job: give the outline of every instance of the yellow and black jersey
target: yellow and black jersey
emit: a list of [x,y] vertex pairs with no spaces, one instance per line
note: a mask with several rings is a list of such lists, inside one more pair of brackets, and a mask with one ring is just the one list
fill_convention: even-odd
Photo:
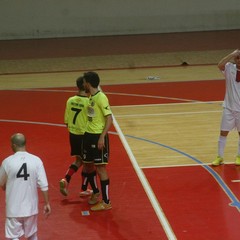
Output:
[[101,134],[105,126],[105,117],[112,114],[112,112],[110,108],[108,99],[106,95],[103,92],[99,91],[94,95],[92,95],[89,99],[89,103],[87,111],[88,118],[87,129],[86,127],[86,132],[96,134]]
[[84,96],[76,95],[72,97],[71,97],[67,100],[64,117],[64,123],[67,124],[68,129],[70,133],[78,135],[82,135],[85,133],[87,121],[87,109],[89,104],[89,100],[87,96]]

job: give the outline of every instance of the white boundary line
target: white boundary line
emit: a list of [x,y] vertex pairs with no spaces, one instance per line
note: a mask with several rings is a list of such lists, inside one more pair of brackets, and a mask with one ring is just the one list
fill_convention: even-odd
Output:
[[[112,114],[113,118],[113,124],[124,147],[127,153],[135,171],[147,195],[151,203],[160,222],[169,240],[175,240],[177,239],[165,215],[159,203],[156,198],[150,185],[143,172],[139,166],[122,132],[114,116]],[[58,126],[63,127],[66,125],[62,124],[46,123],[40,122],[26,121],[20,120],[0,119],[0,122],[10,122],[27,123],[41,125]]]
[[231,180],[231,182],[236,183],[240,182],[239,178],[238,180]]
[[170,240],[175,240],[177,239],[165,215],[159,203],[156,198],[150,185],[143,172],[138,165],[136,160],[124,136],[114,116],[113,117],[113,124],[116,130],[117,131],[125,149],[127,152],[134,169],[135,170],[142,185],[152,205],[161,224],[166,234]]
[[221,110],[212,110],[214,111],[210,110],[212,111],[206,111],[190,112],[180,112],[164,113],[148,114],[128,114],[122,115],[124,114],[118,115],[115,116],[119,118],[134,117],[132,118],[136,117],[140,117],[157,116],[163,116],[180,115],[185,115],[198,114],[215,113],[220,113],[223,111]]
[[[192,167],[207,166],[211,166],[212,164],[210,161],[209,163],[205,163],[199,164],[198,163],[192,164],[186,164],[172,165],[152,166],[142,166],[141,169],[145,169],[160,168],[168,168],[175,167],[173,168],[178,167]],[[224,162],[224,165],[227,165],[234,164],[234,162]]]

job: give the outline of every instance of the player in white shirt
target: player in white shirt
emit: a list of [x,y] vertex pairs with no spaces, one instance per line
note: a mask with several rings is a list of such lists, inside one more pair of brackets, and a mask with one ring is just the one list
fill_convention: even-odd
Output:
[[0,185],[6,192],[6,211],[5,234],[7,239],[12,239],[16,240],[24,235],[29,240],[37,240],[37,225],[38,203],[38,187],[42,191],[45,203],[44,208],[44,213],[47,217],[51,212],[48,195],[48,183],[43,163],[40,158],[27,152],[25,147],[26,143],[25,135],[18,133],[11,136],[11,146],[14,154],[6,158],[2,163],[0,170]]
[[[225,96],[223,104],[223,112],[222,117],[220,134],[218,142],[218,155],[211,165],[217,166],[223,163],[223,159],[224,151],[226,144],[227,137],[229,132],[230,131],[236,128],[240,137],[240,50],[236,49],[236,50],[224,57],[218,64],[218,68],[221,70],[225,77],[226,85],[226,89]],[[235,165],[240,165],[240,139],[239,137],[238,146],[238,152],[235,161]]]

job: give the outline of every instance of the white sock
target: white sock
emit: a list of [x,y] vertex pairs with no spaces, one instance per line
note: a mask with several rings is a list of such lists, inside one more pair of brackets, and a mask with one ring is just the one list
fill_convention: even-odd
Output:
[[224,151],[226,144],[227,137],[225,136],[219,136],[218,145],[218,156],[223,157],[224,153]]

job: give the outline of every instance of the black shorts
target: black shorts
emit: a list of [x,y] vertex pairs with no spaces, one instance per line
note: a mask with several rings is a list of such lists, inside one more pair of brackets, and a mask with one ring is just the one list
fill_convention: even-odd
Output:
[[71,156],[79,156],[83,157],[83,139],[84,135],[77,135],[70,133],[69,134],[70,145],[71,151]]
[[96,165],[104,164],[108,164],[109,154],[109,138],[107,133],[104,140],[105,146],[102,150],[99,150],[98,147],[98,142],[100,135],[101,134],[97,134],[85,133],[84,136],[84,149],[83,151],[84,155],[83,162],[88,163],[93,163]]

